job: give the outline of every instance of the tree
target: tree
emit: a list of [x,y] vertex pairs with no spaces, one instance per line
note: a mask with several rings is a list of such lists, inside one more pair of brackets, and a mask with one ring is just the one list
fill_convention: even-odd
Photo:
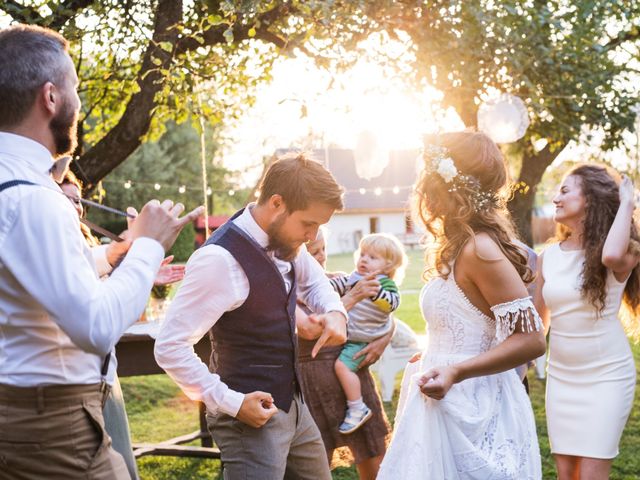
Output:
[[331,41],[343,44],[365,34],[368,25],[362,19],[360,7],[368,2],[221,0],[186,2],[179,0],[64,0],[58,4],[44,0],[18,1],[0,0],[0,9],[16,21],[46,26],[59,31],[71,41],[80,81],[80,91],[84,105],[78,133],[80,142],[73,169],[89,190],[134,152],[145,138],[159,136],[167,120],[186,121],[192,113],[206,116],[211,124],[234,117],[251,104],[252,87],[268,78],[270,65],[278,55],[290,54],[296,49],[307,51],[324,48]]
[[527,1],[507,0],[497,2],[490,0],[474,0],[462,2],[393,2],[375,13],[380,28],[396,36],[409,35],[408,48],[413,55],[409,63],[419,84],[428,83],[444,93],[443,107],[454,107],[467,127],[476,127],[477,110],[481,100],[492,88],[520,96],[526,103],[532,120],[525,137],[509,150],[516,163],[521,165],[517,177],[518,187],[509,205],[522,237],[531,243],[531,213],[537,187],[546,169],[571,140],[576,140],[586,128],[604,131],[604,148],[619,144],[623,130],[632,128],[635,115],[630,107],[638,101],[637,74],[629,57],[638,59],[640,6],[637,2],[542,0]]
[[[94,193],[94,197],[104,197],[105,203],[120,208],[133,206],[139,209],[151,198],[170,198],[183,203],[188,211],[203,203],[199,134],[188,122],[178,125],[170,121],[165,127],[165,132],[158,141],[145,142],[130,156],[128,160],[114,169],[102,182],[102,189]],[[244,193],[232,181],[233,173],[215,162],[208,167],[208,187],[212,190],[209,196],[209,213],[215,215],[232,213],[243,205],[246,199]],[[95,209],[89,209],[89,218],[95,223],[120,231],[126,227],[126,221],[110,213]],[[216,150],[217,145],[209,142],[206,149],[210,154]],[[207,127],[206,138],[214,138],[212,129]],[[233,191],[235,195],[229,195],[228,191]]]

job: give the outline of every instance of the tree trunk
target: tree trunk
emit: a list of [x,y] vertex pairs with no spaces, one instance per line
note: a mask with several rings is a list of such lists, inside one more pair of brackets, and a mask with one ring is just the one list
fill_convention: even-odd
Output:
[[[140,90],[131,97],[120,121],[100,141],[77,160],[71,167],[82,181],[87,192],[92,190],[101,179],[124,161],[140,145],[142,137],[148,132],[156,102],[154,97],[164,87],[164,79],[160,70],[169,68],[172,57],[171,53],[164,50],[158,45],[162,42],[169,42],[174,46],[180,33],[177,28],[170,28],[182,21],[182,0],[160,0],[157,7],[153,37],[144,54],[141,68],[137,76],[137,80]],[[154,61],[161,60],[160,65],[155,65]]]
[[538,186],[546,169],[553,161],[563,149],[564,145],[553,150],[553,152],[548,145],[537,154],[528,148],[523,156],[522,167],[518,179],[519,187],[515,192],[508,204],[509,209],[522,241],[533,247],[533,238],[531,225],[534,202]]

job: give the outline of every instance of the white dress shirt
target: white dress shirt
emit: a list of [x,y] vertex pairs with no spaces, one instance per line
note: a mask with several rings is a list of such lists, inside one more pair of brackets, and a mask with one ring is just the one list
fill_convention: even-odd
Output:
[[[19,185],[0,192],[0,383],[18,386],[31,386],[53,384],[90,384],[100,382],[102,363],[125,330],[134,323],[144,309],[154,278],[163,258],[163,248],[157,241],[147,238],[137,239],[121,264],[107,280],[100,282],[92,255],[81,233],[76,211],[49,175],[52,162],[50,152],[40,144],[25,137],[0,132],[0,183],[18,179],[30,181],[37,185]],[[106,381],[112,381],[116,365],[113,355]]]
[[[235,417],[244,399],[244,394],[231,390],[216,374],[212,374],[195,353],[193,347],[215,324],[224,313],[240,307],[249,296],[249,283],[243,268],[226,249],[217,245],[207,245],[196,251],[188,261],[184,279],[170,306],[155,343],[155,356],[158,363],[182,389],[189,398],[204,402],[210,412],[220,411]],[[298,293],[304,301],[315,312],[339,311],[346,316],[346,312],[337,294],[333,289],[319,264],[303,247],[293,262],[298,283]],[[250,211],[253,205],[249,205],[239,217],[234,220],[235,225],[245,232],[263,248],[268,245],[268,234],[256,223]],[[287,291],[292,288],[291,263],[278,259],[270,252],[271,257],[284,279]]]

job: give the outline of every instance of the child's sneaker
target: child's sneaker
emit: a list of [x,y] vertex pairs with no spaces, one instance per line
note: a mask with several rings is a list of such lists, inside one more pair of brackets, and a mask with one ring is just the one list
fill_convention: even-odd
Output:
[[367,420],[371,418],[372,412],[365,404],[363,409],[348,409],[346,416],[343,422],[339,427],[339,432],[342,434],[349,434],[355,431],[363,425]]

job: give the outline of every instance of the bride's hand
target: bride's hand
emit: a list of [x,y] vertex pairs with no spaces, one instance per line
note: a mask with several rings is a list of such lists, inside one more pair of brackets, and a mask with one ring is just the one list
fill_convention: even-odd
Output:
[[449,390],[457,381],[458,372],[455,366],[450,366],[446,367],[438,367],[432,368],[425,372],[418,380],[418,384],[422,393],[431,398],[438,400],[443,399]]

